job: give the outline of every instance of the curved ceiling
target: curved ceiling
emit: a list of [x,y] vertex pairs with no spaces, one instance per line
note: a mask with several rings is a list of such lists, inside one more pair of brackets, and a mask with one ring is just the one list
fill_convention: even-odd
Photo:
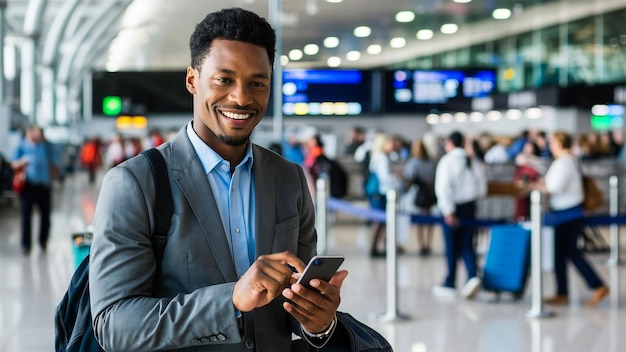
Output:
[[[342,67],[371,67],[387,65],[419,55],[437,52],[479,41],[524,31],[537,26],[561,22],[594,13],[626,7],[626,0],[357,0],[344,0],[335,4],[324,0],[282,0],[282,52],[287,53],[293,49],[303,50],[306,44],[318,44],[319,52],[313,55],[304,54],[301,60],[288,62],[287,67],[325,67],[330,56],[340,57]],[[185,69],[189,60],[188,39],[195,25],[209,12],[225,7],[224,0],[133,0],[115,24],[99,35],[100,45],[92,63],[96,70],[142,70]],[[29,0],[8,0],[7,15],[8,37],[19,37],[23,27],[23,19],[28,7]],[[269,19],[270,0],[231,0],[227,6],[237,6],[252,10]],[[121,2],[125,0],[83,0],[74,14],[74,22],[79,25],[87,20],[89,12],[105,2]],[[47,4],[41,38],[45,38],[47,29],[63,4],[64,0],[47,0]],[[396,13],[402,10],[412,11],[416,17],[408,23],[400,23],[395,20]],[[495,21],[491,15],[497,7],[511,10],[511,18]],[[355,26],[369,26],[372,30],[368,37],[358,39],[354,34]],[[340,44],[330,50],[322,45],[323,39],[329,36],[337,37]],[[459,27],[455,34],[441,34],[441,25],[452,22]],[[418,40],[415,33],[423,28],[433,30],[433,37],[428,40]],[[406,44],[400,48],[390,48],[391,38],[404,38]],[[379,44],[383,52],[369,55],[366,51],[370,44]],[[346,56],[349,51],[360,51],[360,59],[353,61],[347,60]],[[65,39],[71,38],[74,32],[68,29],[65,34]]]

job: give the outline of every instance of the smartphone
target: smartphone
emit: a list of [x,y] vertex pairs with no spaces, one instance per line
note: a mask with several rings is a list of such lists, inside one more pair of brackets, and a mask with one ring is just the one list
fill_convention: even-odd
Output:
[[301,276],[298,280],[297,283],[301,284],[310,289],[317,291],[317,290],[309,285],[310,280],[317,278],[328,282],[336,272],[344,260],[344,256],[336,256],[315,256],[310,260]]

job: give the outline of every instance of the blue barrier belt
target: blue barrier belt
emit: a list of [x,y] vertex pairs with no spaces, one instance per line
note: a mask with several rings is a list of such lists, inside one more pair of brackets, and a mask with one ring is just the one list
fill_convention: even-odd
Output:
[[[545,213],[543,219],[544,226],[554,226],[578,218],[583,217],[584,225],[599,225],[626,224],[626,214],[620,214],[613,216],[600,214],[596,215],[586,215],[579,206],[574,208],[562,211]],[[383,210],[369,208],[355,205],[348,201],[330,197],[328,200],[328,209],[332,211],[348,214],[358,217],[366,218],[373,221],[382,223],[386,223],[386,212]],[[483,227],[506,224],[507,222],[501,219],[480,219],[474,220],[460,219],[461,224],[466,226]],[[426,224],[438,224],[443,223],[443,217],[439,216],[415,214],[411,214],[411,223]]]

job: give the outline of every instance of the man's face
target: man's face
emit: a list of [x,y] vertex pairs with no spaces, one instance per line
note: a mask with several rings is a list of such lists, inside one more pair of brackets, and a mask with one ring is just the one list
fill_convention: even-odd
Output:
[[270,81],[272,68],[265,48],[244,42],[217,39],[213,41],[209,51],[203,62],[200,70],[188,67],[186,81],[188,91],[194,95],[193,103],[194,109],[194,129],[201,139],[215,150],[245,145],[254,129],[264,116],[268,104],[270,93]]
[[29,127],[27,131],[27,136],[30,140],[34,142],[38,142],[42,140],[42,132],[40,128],[36,127]]

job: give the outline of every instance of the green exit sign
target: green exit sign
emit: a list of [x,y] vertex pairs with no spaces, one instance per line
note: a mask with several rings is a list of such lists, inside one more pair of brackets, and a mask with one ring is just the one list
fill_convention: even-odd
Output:
[[114,116],[119,115],[122,111],[122,101],[121,97],[117,96],[107,96],[103,98],[102,107],[103,114],[109,116]]

